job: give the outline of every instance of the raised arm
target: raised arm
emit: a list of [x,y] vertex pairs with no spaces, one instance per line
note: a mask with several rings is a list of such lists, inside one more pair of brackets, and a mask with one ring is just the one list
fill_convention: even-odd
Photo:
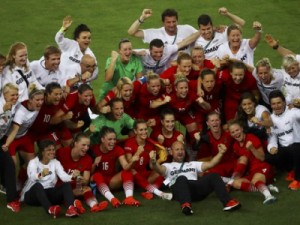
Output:
[[114,73],[117,60],[119,56],[119,53],[115,51],[113,51],[112,50],[111,55],[110,63],[105,72],[105,81],[107,82],[112,80]]
[[140,25],[147,19],[152,16],[152,10],[150,9],[144,9],[140,17],[136,20],[133,23],[128,30],[128,34],[135,37],[142,38],[142,39],[144,38],[144,34],[143,30],[140,29]]
[[245,20],[234,14],[228,11],[228,9],[224,7],[220,7],[218,11],[220,15],[222,15],[229,18],[233,23],[238,25],[242,27],[245,25]]
[[261,38],[262,28],[262,26],[260,22],[256,21],[254,21],[253,24],[253,28],[255,32],[254,36],[250,39],[249,44],[250,48],[253,49],[257,46]]
[[218,146],[218,150],[219,150],[218,154],[211,159],[211,160],[207,162],[203,162],[202,167],[203,168],[201,168],[203,172],[211,168],[212,168],[217,165],[220,161],[222,157],[225,153],[227,151],[227,147],[223,144],[219,144]]
[[197,31],[181,41],[182,42],[177,43],[178,49],[180,49],[189,45],[196,41],[200,36],[200,31]]
[[71,16],[66,16],[63,20],[62,26],[55,36],[55,40],[57,44],[58,44],[60,49],[65,50],[64,48],[68,46],[68,41],[72,41],[68,39],[67,40],[64,36],[65,31],[66,32],[71,25],[72,24],[72,20]]
[[296,54],[290,50],[279,45],[279,41],[274,39],[271,34],[266,34],[265,36],[265,40],[269,46],[278,52],[281,56],[292,55],[296,56]]
[[149,154],[150,158],[150,168],[155,171],[162,176],[164,176],[166,172],[166,167],[159,164],[157,160],[156,159],[156,153],[155,151],[151,151]]

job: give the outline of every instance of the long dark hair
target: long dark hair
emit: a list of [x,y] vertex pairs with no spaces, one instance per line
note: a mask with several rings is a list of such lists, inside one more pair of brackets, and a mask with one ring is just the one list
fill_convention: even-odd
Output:
[[43,156],[42,154],[47,147],[51,146],[55,146],[55,142],[51,140],[47,139],[46,140],[42,140],[37,143],[38,147],[38,151],[37,155],[40,161],[43,160]]

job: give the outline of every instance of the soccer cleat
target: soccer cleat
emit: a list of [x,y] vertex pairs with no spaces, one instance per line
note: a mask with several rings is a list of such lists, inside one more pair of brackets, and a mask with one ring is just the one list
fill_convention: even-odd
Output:
[[300,189],[300,182],[296,180],[292,181],[289,185],[288,188],[292,190],[296,190]]
[[126,197],[123,201],[124,206],[125,205],[132,206],[136,206],[136,207],[140,206],[140,202],[134,199],[133,196],[128,196],[130,197]]
[[231,200],[227,203],[223,209],[223,211],[231,211],[236,210],[240,208],[241,208],[241,204],[236,200],[233,199]]
[[82,205],[81,201],[77,199],[74,201],[74,206],[75,206],[79,214],[84,214],[86,211],[84,207]]
[[114,197],[114,198],[111,199],[111,203],[114,208],[118,208],[121,204],[121,203],[118,199]]
[[75,217],[79,216],[79,214],[76,207],[72,205],[67,209],[65,216],[66,215],[68,217]]
[[278,187],[274,186],[276,185],[270,184],[267,186],[268,188],[271,192],[279,193],[279,191]]
[[92,207],[90,211],[93,212],[98,212],[102,211],[107,208],[108,204],[108,203],[107,201],[103,201],[101,202],[96,204]]
[[20,211],[20,202],[18,201],[15,201],[7,203],[7,208],[12,210],[13,212],[17,212],[16,213]]
[[150,192],[142,192],[141,195],[142,197],[148,200],[154,199],[153,198],[153,194]]
[[277,200],[275,196],[269,195],[271,196],[266,197],[264,201],[263,200],[263,204],[272,204],[273,203]]
[[191,207],[191,204],[189,203],[185,203],[181,205],[182,213],[183,213],[188,216],[189,215],[193,215],[194,212],[193,211]]
[[53,205],[55,206],[50,206],[48,210],[48,213],[54,217],[55,218],[59,216],[61,211],[61,207],[58,205]]
[[293,181],[295,176],[294,170],[292,170],[289,172],[288,173],[285,179],[287,181]]
[[171,193],[167,193],[163,192],[161,196],[162,199],[165,200],[172,200],[173,196],[173,194]]

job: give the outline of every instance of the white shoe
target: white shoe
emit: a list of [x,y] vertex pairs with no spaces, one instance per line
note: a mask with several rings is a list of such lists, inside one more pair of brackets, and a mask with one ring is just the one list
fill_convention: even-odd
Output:
[[165,200],[172,200],[173,196],[173,194],[171,193],[167,193],[163,192],[161,196],[162,199]]
[[267,186],[270,191],[277,193],[279,193],[279,191],[278,187],[274,186],[276,185],[270,184]]
[[275,196],[269,195],[271,196],[266,197],[264,201],[263,200],[263,204],[272,204],[273,203],[277,200]]

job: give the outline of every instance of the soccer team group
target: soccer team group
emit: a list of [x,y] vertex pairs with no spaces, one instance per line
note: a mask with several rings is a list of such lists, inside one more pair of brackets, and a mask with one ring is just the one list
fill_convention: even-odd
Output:
[[[254,52],[262,37],[262,26],[258,21],[253,22],[254,37],[247,39],[243,38],[241,29],[246,21],[224,8],[219,8],[219,14],[230,19],[233,25],[216,27],[209,15],[203,14],[198,17],[198,30],[189,25],[178,25],[178,13],[173,9],[166,9],[161,16],[163,27],[156,29],[141,29],[142,25],[152,16],[152,9],[144,9],[141,14],[128,29],[128,34],[149,43],[149,49],[133,49],[131,41],[123,38],[119,43],[119,51],[111,51],[111,56],[106,60],[104,80],[97,103],[91,85],[97,81],[99,71],[96,58],[89,46],[91,39],[91,31],[87,25],[81,24],[75,28],[73,40],[65,37],[65,32],[72,26],[72,19],[69,15],[63,19],[62,26],[55,37],[58,46],[48,46],[40,60],[29,62],[27,56],[28,52],[25,44],[21,42],[12,44],[6,56],[0,54],[0,142],[1,192],[6,193],[7,207],[14,212],[19,212],[21,203],[35,206],[40,205],[53,217],[60,215],[62,202],[66,205],[66,216],[75,217],[86,212],[81,200],[85,202],[92,212],[103,211],[111,204],[115,209],[122,205],[139,206],[140,202],[134,198],[134,185],[143,189],[142,197],[149,200],[156,196],[165,200],[177,200],[184,215],[193,215],[192,202],[203,199],[213,191],[226,211],[238,210],[242,205],[229,194],[231,188],[248,192],[259,192],[264,196],[263,205],[277,202],[272,192],[279,192],[277,187],[272,185],[276,170],[288,171],[289,189],[300,190],[300,135],[298,131],[300,127],[300,71],[299,66],[300,56],[283,47],[270,35],[266,35],[265,39],[270,47],[283,56],[282,69],[273,69],[268,58],[261,58],[254,66]],[[121,201],[114,195],[114,191],[124,188],[125,198]],[[163,185],[169,187],[169,192],[160,191]],[[107,200],[99,202],[97,192]]]

